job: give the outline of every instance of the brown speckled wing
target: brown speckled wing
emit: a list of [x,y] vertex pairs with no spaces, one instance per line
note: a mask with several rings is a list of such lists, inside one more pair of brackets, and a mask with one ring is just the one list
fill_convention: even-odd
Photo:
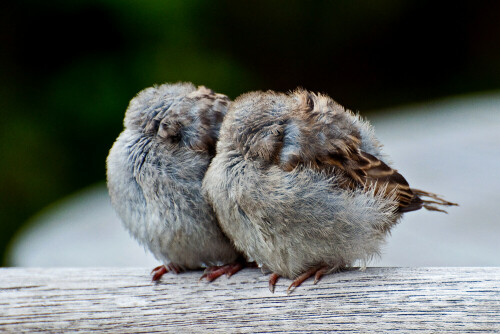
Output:
[[361,137],[358,129],[351,124],[351,119],[347,116],[349,112],[329,98],[304,91],[297,91],[301,105],[295,115],[298,123],[302,123],[301,129],[304,134],[301,138],[301,152],[292,163],[282,161],[282,166],[289,170],[302,161],[312,168],[328,172],[341,173],[339,177],[341,181],[340,186],[352,189],[359,188],[374,189],[376,193],[388,198],[396,198],[399,203],[399,211],[406,211],[419,210],[422,206],[422,201],[413,193],[404,177],[385,163],[369,153],[361,151]]
[[361,188],[370,189],[374,189],[375,193],[383,196],[389,198],[395,197],[399,203],[399,211],[403,212],[417,210],[422,207],[422,201],[413,193],[404,177],[385,163],[374,156],[358,149],[357,138],[352,137],[341,145],[338,143],[330,148],[327,153],[322,154],[316,158],[316,164],[309,164],[312,168],[329,173],[337,173],[341,171],[337,178],[340,180],[339,186],[350,189]]
[[340,151],[331,151],[325,158],[318,160],[321,162],[312,166],[327,171],[341,170],[343,173],[340,177],[341,182],[339,186],[351,189],[362,187],[365,188],[374,189],[376,193],[388,198],[395,196],[399,204],[398,211],[402,213],[418,210],[423,207],[431,211],[438,211],[446,213],[447,212],[439,207],[444,206],[457,206],[458,204],[447,201],[435,194],[417,189],[411,188],[404,177],[385,163],[372,155],[355,148],[351,147]]
[[422,207],[422,201],[413,193],[404,177],[395,170],[389,167],[386,163],[367,153],[362,151],[357,151],[348,155],[342,163],[343,169],[355,183],[359,186],[374,188],[376,193],[381,194],[385,197],[395,196],[399,203],[399,209],[401,212],[417,210]]
[[306,123],[310,138],[322,138],[312,147],[316,157],[308,160],[315,162],[308,165],[316,168],[337,173],[341,171],[339,178],[341,186],[352,189],[356,188],[373,189],[376,193],[388,198],[396,198],[399,204],[399,212],[418,210],[422,207],[422,201],[413,193],[404,177],[375,156],[361,150],[361,137],[358,128],[351,123],[350,111],[346,110],[329,98],[303,91],[297,93],[301,95],[302,108],[298,115]]

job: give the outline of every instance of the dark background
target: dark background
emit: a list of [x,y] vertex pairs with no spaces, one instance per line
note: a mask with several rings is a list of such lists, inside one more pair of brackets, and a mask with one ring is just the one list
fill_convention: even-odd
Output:
[[88,185],[105,179],[105,158],[114,140],[121,130],[123,115],[129,100],[140,90],[156,83],[186,81],[202,84],[233,98],[246,91],[271,89],[285,91],[299,86],[329,94],[341,103],[364,114],[372,110],[447,96],[500,88],[500,2],[462,1],[449,2],[372,0],[326,1],[218,1],[146,0],[133,2],[113,0],[25,1],[1,5],[0,14],[0,260],[13,235],[28,218],[52,202]]

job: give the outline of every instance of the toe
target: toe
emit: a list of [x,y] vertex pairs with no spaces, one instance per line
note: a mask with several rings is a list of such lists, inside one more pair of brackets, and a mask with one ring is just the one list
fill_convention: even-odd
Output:
[[152,275],[153,273],[152,281],[158,281],[164,274],[168,272],[167,268],[166,267],[162,265],[163,266],[159,266],[154,269],[153,268]]
[[326,266],[320,268],[316,271],[315,276],[314,283],[312,284],[317,284],[323,275],[327,272],[329,268]]
[[269,290],[272,292],[270,293],[274,293],[276,283],[280,276],[279,274],[275,273],[274,273],[270,275],[269,282]]

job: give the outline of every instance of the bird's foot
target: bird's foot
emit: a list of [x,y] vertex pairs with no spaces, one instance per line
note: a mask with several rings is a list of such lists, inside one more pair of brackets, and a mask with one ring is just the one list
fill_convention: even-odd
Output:
[[153,274],[152,281],[158,281],[165,273],[169,272],[173,272],[176,274],[180,273],[182,270],[178,265],[171,263],[170,263],[165,266],[166,265],[161,265],[154,268],[151,272],[152,276]]
[[309,269],[305,272],[296,278],[287,289],[287,294],[289,294],[294,291],[295,288],[299,286],[306,280],[314,275],[315,279],[313,284],[317,284],[317,283],[324,274],[331,269],[330,267],[326,266],[316,266],[318,267],[313,267]]
[[238,261],[220,266],[211,266],[206,268],[203,274],[200,278],[200,281],[206,278],[207,281],[210,282],[225,274],[228,278],[230,277],[242,269],[246,267],[255,267],[257,266],[255,262]]
[[[312,284],[317,284],[321,278],[324,274],[334,272],[338,272],[346,268],[344,264],[341,264],[333,267],[324,265],[313,267],[308,270],[296,278],[288,288],[287,290],[287,294],[290,294],[294,289],[302,284],[306,280],[314,275],[314,283]],[[269,280],[269,290],[274,293],[276,283],[281,276],[276,273],[271,273]]]

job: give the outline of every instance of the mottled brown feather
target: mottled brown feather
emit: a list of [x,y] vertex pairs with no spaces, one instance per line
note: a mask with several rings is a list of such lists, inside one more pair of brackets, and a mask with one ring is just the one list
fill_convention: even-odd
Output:
[[[410,211],[419,209],[423,206],[418,204],[421,200],[413,193],[404,177],[385,163],[369,153],[360,150],[361,139],[359,134],[354,127],[347,126],[345,111],[335,111],[340,109],[334,105],[331,99],[328,103],[329,110],[335,110],[327,116],[314,102],[318,97],[312,93],[303,91],[298,93],[302,95],[301,102],[301,108],[298,108],[298,117],[308,124],[307,129],[311,129],[310,138],[319,132],[326,133],[327,140],[319,151],[325,152],[315,157],[319,164],[309,161],[308,165],[315,169],[338,172],[339,168],[344,174],[347,179],[342,182],[341,186],[352,188],[373,188],[376,193],[388,198],[396,198],[399,203],[399,211],[405,211],[405,208],[411,207]],[[334,124],[338,127],[342,125],[342,138],[337,131],[334,137],[328,134],[328,124]],[[296,158],[293,165],[298,165]]]
[[[335,162],[331,160],[327,163],[335,167],[339,167],[351,178],[350,182],[345,182],[343,185],[352,188],[358,187],[371,188],[375,189],[375,193],[380,194],[384,197],[389,198],[395,195],[399,205],[398,211],[402,213],[418,210],[423,207],[431,211],[447,212],[437,206],[458,206],[458,204],[447,201],[435,194],[417,189],[412,189],[404,177],[386,164],[372,155],[359,150],[356,152],[351,151],[347,156],[336,155],[337,159]],[[431,200],[422,199],[421,197],[429,197]]]
[[403,176],[383,162],[372,155],[359,150],[356,152],[352,152],[347,156],[342,164],[345,172],[356,182],[358,186],[374,188],[376,193],[380,194],[388,198],[395,195],[399,203],[400,210],[409,206],[415,196],[410,188],[408,183]]

